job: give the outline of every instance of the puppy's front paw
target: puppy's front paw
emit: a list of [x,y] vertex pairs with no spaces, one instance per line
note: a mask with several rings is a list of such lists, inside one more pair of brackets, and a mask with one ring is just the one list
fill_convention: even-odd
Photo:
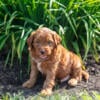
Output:
[[34,84],[32,83],[28,80],[27,82],[26,80],[26,82],[22,84],[22,87],[26,88],[30,88],[33,87]]
[[73,78],[74,79],[70,79],[68,82],[69,85],[72,86],[76,86],[78,82],[77,80]]
[[52,94],[52,90],[50,89],[43,89],[42,91],[41,89],[40,95],[44,96],[51,95]]

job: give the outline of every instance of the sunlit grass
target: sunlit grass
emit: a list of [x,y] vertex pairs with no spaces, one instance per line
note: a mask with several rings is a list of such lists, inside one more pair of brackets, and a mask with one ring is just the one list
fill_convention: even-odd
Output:
[[13,94],[8,93],[4,95],[2,95],[1,99],[4,100],[99,100],[100,98],[100,94],[97,92],[92,92],[91,95],[87,92],[86,91],[78,93],[78,95],[74,94],[69,95],[67,92],[60,93],[56,93],[50,96],[43,96],[45,97],[38,95],[25,97],[24,95],[23,97],[23,94],[19,92],[18,94],[13,93]]

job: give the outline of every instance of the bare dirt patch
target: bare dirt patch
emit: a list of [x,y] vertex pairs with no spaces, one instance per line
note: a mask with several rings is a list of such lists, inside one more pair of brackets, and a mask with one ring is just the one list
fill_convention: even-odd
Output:
[[[13,93],[18,93],[16,92],[22,91],[23,93],[23,95],[28,96],[37,94],[41,90],[43,83],[44,79],[40,73],[36,84],[33,88],[30,89],[22,88],[21,84],[26,80],[27,80],[29,76],[28,77],[27,70],[27,59],[25,60],[24,58],[23,63],[21,66],[16,60],[14,66],[12,68],[8,65],[7,67],[4,67],[4,58],[3,60],[1,56],[0,58],[0,95],[4,94],[8,92]],[[88,92],[94,91],[98,91],[100,94],[100,60],[97,64],[91,55],[89,55],[87,61],[85,61],[85,65],[87,66],[86,68],[90,75],[90,77],[88,82],[87,84],[84,80],[77,85],[76,87],[72,87],[68,86],[67,82],[66,82],[59,84],[58,82],[54,88],[54,92],[62,92],[63,90],[67,90],[69,94],[70,93],[74,92],[72,93],[74,93],[85,90],[90,91]]]

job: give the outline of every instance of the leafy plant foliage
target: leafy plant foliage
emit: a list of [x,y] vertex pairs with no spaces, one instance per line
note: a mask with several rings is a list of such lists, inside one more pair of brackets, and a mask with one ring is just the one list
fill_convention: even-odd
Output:
[[99,61],[99,56],[98,52],[100,51],[100,0],[0,0],[0,52],[5,51],[7,55],[6,60],[6,65],[10,59],[11,65],[12,67],[13,63],[14,57],[18,57],[21,62],[22,54],[24,52],[26,52],[26,40],[31,32],[38,28],[38,27],[45,26],[50,28],[56,31],[62,38],[62,44],[67,48],[73,50],[79,55],[81,56],[81,51],[84,51],[84,55],[83,59],[85,60],[87,58],[87,54],[90,52],[92,53],[94,57],[97,62]]

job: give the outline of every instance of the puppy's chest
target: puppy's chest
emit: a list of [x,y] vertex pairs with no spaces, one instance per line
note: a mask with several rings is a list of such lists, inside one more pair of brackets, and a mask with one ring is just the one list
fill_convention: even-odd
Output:
[[37,68],[42,74],[43,72],[43,71],[41,67],[41,63],[39,63],[41,62],[37,63]]
[[37,66],[38,71],[39,71],[43,74],[45,74],[47,70],[47,65],[46,67],[43,63],[39,62],[38,61]]

